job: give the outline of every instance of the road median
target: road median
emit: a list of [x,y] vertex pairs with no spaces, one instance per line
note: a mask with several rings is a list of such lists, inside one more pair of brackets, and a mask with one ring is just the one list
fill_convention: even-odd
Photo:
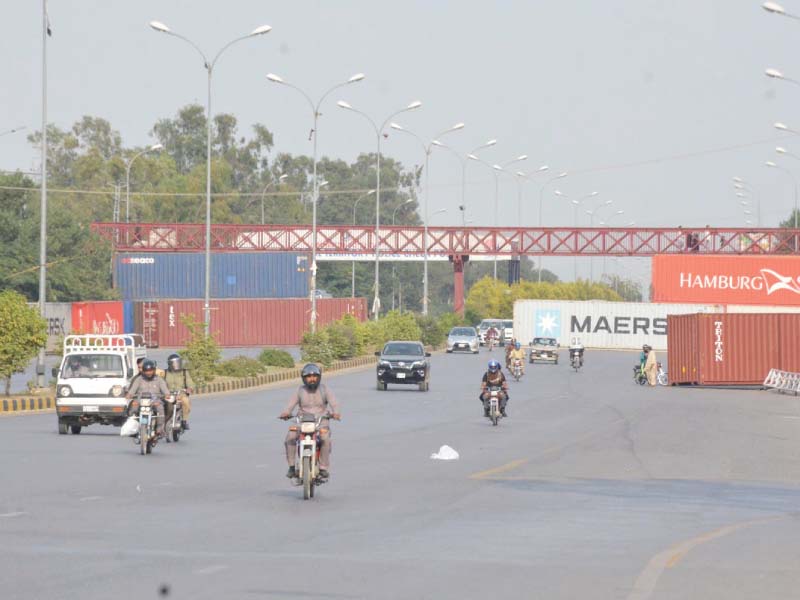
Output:
[[[207,383],[197,388],[193,396],[199,396],[229,393],[251,388],[256,388],[272,384],[295,380],[299,381],[301,368],[293,367],[254,376]],[[48,394],[25,394],[3,397],[0,401],[0,415],[11,413],[28,412],[51,412],[55,410],[55,394],[53,390]],[[334,372],[363,367],[375,364],[375,357],[370,355],[351,359],[333,362],[330,367],[325,368],[325,372]]]

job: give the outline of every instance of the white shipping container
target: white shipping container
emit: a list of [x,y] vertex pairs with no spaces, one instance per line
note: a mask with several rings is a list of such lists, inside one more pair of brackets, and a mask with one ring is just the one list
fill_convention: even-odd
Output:
[[[72,303],[45,303],[45,316],[47,323],[47,329],[48,337],[46,349],[48,353],[60,352],[60,347],[63,341],[63,337],[72,331],[71,319],[72,313]],[[38,303],[30,303],[28,305],[38,309]]]
[[666,350],[667,340],[667,314],[713,313],[722,311],[720,306],[695,304],[665,304],[597,301],[517,300],[514,304],[514,331],[517,338],[524,344],[530,343],[533,337],[555,337],[562,347],[569,346],[572,338],[577,336],[586,347],[621,349],[639,349],[645,343],[657,350]]
[[733,313],[800,313],[800,306],[781,306],[759,305],[725,305],[722,312]]

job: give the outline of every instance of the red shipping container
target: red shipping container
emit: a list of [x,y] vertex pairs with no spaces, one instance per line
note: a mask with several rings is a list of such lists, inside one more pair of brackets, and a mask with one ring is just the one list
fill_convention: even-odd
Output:
[[[310,299],[242,299],[211,301],[211,330],[221,347],[239,347],[277,345],[298,345],[309,325]],[[192,314],[198,322],[203,322],[203,300],[198,300],[159,301],[157,327],[159,346],[163,348],[179,348],[185,346],[190,333],[182,322],[182,315]],[[318,325],[323,326],[340,318],[345,314],[351,314],[361,321],[367,319],[366,300],[362,298],[317,299]]]
[[739,314],[727,313],[701,314],[669,315],[667,328],[668,366],[670,382],[676,384],[725,385],[761,385],[771,368],[800,372],[800,314],[761,313]]
[[116,335],[124,333],[124,307],[122,301],[109,301],[105,302],[76,302],[72,304],[72,332],[78,334],[99,334]]
[[653,257],[652,266],[653,302],[720,304],[736,304],[794,306],[800,305],[800,256],[728,256],[658,255]]

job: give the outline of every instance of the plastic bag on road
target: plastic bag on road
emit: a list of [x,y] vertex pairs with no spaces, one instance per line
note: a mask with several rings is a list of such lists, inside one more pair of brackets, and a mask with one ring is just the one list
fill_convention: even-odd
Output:
[[138,419],[134,416],[130,416],[122,426],[120,432],[120,436],[127,437],[134,436],[138,433],[139,429],[139,424]]
[[430,458],[436,460],[455,460],[459,459],[459,453],[448,445],[444,445],[440,447],[438,452],[431,455]]

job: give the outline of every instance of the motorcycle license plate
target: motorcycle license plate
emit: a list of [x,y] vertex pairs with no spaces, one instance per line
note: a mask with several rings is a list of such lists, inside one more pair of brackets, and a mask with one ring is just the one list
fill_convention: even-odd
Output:
[[404,373],[397,373],[395,378],[402,379],[406,378],[406,374]]
[[99,407],[97,406],[83,406],[83,412],[95,412],[93,413],[99,412]]

